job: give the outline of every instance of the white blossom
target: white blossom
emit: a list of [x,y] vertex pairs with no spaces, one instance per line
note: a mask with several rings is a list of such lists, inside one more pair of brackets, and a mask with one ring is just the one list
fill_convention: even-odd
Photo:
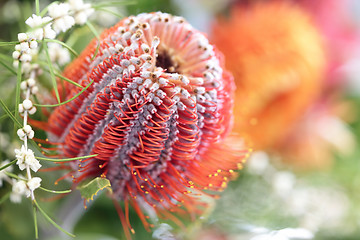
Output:
[[17,193],[13,191],[10,195],[10,201],[14,203],[21,203],[22,194]]
[[69,0],[70,10],[74,12],[74,15],[75,23],[81,25],[85,24],[88,18],[94,11],[93,7],[92,9],[90,3],[85,3],[81,0]]
[[42,165],[40,163],[35,157],[33,154],[32,150],[29,149],[28,148],[28,152],[30,150],[32,153],[32,155],[29,154],[26,158],[25,161],[26,165],[27,163],[31,169],[35,172],[37,172],[39,168],[40,169]]
[[[40,183],[42,180],[42,179],[38,177],[34,177],[30,179],[27,183],[28,188],[32,191],[34,191],[36,189],[40,187]],[[29,197],[28,195],[27,197]]]
[[12,193],[10,195],[10,200],[15,203],[20,203],[21,201],[21,197],[24,195],[30,195],[31,193],[31,192],[27,187],[26,182],[22,180],[17,180],[13,179]]
[[[37,40],[41,40],[45,38],[52,39],[56,38],[56,32],[51,28],[51,24],[52,18],[47,16],[43,18],[34,14],[25,21],[26,24],[32,28],[33,28],[31,32],[29,33],[30,37],[34,38]],[[44,26],[42,25],[47,24]]]
[[69,51],[65,48],[63,48],[60,44],[56,43],[48,43],[48,47],[50,59],[53,63],[57,62],[60,65],[64,65],[69,62],[71,60]]
[[64,32],[70,28],[75,24],[75,21],[73,17],[69,15],[69,4],[65,3],[59,3],[61,4],[53,3],[55,4],[51,4],[48,8],[48,15],[54,19],[53,26],[54,29],[56,33]]
[[37,159],[35,158],[34,153],[31,149],[28,149],[26,150],[24,145],[22,145],[21,149],[15,149],[15,156],[17,160],[17,162],[16,162],[19,167],[20,170],[24,170],[25,169],[27,165],[35,172],[41,167],[41,165]]
[[34,132],[31,127],[30,125],[25,125],[23,128],[19,129],[18,128],[17,134],[21,140],[24,140],[26,135],[29,138],[27,139],[32,139],[34,136]]

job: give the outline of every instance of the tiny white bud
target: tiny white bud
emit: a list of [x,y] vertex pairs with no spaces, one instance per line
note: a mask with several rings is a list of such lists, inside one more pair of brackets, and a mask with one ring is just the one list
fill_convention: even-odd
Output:
[[23,101],[23,106],[25,110],[30,110],[31,109],[33,105],[31,101],[32,100],[26,99]]
[[33,106],[29,111],[28,111],[30,115],[33,115],[36,111],[37,110],[36,107]]
[[31,88],[31,94],[35,94],[38,93],[38,88],[39,87],[35,86]]
[[20,52],[18,51],[14,51],[12,54],[13,59],[19,59],[20,55]]
[[26,134],[23,129],[18,129],[17,132],[18,137],[22,140],[23,140]]
[[18,44],[15,46],[15,50],[20,52],[21,51],[21,47],[20,44]]
[[35,80],[33,78],[29,78],[27,81],[28,86],[31,87],[35,86]]
[[17,60],[16,59],[13,63],[13,67],[16,68],[20,67],[19,66],[19,61]]
[[24,109],[23,104],[19,104],[18,111],[19,109],[19,113],[23,113],[24,111]]
[[25,62],[30,62],[32,59],[31,55],[27,54],[22,54],[20,58],[20,61]]
[[29,43],[27,42],[22,42],[21,44],[20,42],[21,51],[26,52],[28,52],[30,48],[29,47]]
[[30,125],[25,125],[23,128],[27,135],[30,131],[32,131],[32,129]]
[[21,90],[26,90],[27,88],[27,83],[28,82],[25,81],[21,82],[20,86]]
[[29,42],[31,43],[29,44],[30,48],[31,49],[35,49],[39,46],[38,45],[37,41],[33,41],[35,40]]
[[26,33],[20,33],[19,32],[18,37],[19,42],[22,42],[27,41],[28,37]]

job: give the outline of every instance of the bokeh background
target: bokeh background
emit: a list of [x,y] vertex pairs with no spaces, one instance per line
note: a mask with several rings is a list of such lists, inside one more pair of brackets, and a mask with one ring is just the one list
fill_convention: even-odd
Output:
[[[331,240],[360,239],[360,118],[360,2],[356,0],[223,0],[139,0],[128,1],[109,8],[115,15],[105,12],[96,12],[90,20],[99,32],[117,22],[119,17],[144,12],[161,11],[183,16],[194,26],[207,34],[210,40],[223,52],[227,68],[233,72],[237,86],[234,113],[234,133],[243,137],[253,152],[243,170],[239,171],[239,176],[221,195],[220,199],[211,201],[211,207],[200,219],[190,222],[185,221],[185,230],[165,220],[157,219],[154,232],[150,233],[145,231],[135,213],[131,213],[131,221],[136,233],[133,239],[202,239],[206,240],[261,239],[327,239]],[[123,239],[122,228],[111,201],[100,193],[85,211],[78,192],[63,198],[54,199],[53,195],[38,193],[44,207],[61,226],[77,235],[76,239]],[[15,204],[7,200],[0,203],[0,239],[34,239],[34,230],[31,203],[24,198],[21,204]],[[0,41],[16,41],[18,32],[26,31],[24,22],[34,11],[34,1],[1,0],[0,5]],[[15,136],[12,123],[0,108],[0,161],[14,160],[14,149],[20,145]],[[15,77],[4,66],[0,65],[0,97],[10,109],[14,109]],[[87,28],[79,28],[70,33],[72,47],[79,52],[93,36]],[[68,239],[44,219],[39,218],[40,239]],[[50,173],[44,172],[39,174],[48,188],[54,188],[54,182],[62,173]],[[0,47],[1,59],[9,61],[4,55],[11,56],[12,48]],[[0,189],[0,199],[10,190],[11,186],[4,184]],[[69,188],[71,184],[63,180],[56,189]],[[37,137],[46,138],[45,134],[38,130]],[[40,0],[41,8],[51,2]],[[46,90],[46,73],[43,80]]]

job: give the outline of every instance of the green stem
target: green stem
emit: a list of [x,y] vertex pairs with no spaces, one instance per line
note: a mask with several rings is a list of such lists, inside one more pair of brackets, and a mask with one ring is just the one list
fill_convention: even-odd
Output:
[[0,47],[5,46],[10,46],[8,45],[12,46],[20,43],[16,41],[12,41],[14,42],[0,42]]
[[83,93],[87,88],[91,86],[91,85],[94,81],[93,79],[87,86],[80,91],[80,92],[70,99],[69,99],[66,101],[62,102],[58,104],[46,105],[34,104],[35,106],[42,107],[55,107],[60,106],[72,101],[73,100]]
[[[21,128],[24,126],[16,119],[16,118],[7,107],[4,102],[0,99],[0,104],[3,109],[9,117],[13,120],[14,124],[15,125],[16,125]],[[19,111],[16,108],[15,113]]]
[[38,239],[38,227],[37,220],[36,207],[37,206],[33,205],[33,212],[34,222],[35,234],[35,238]]
[[44,39],[43,41],[43,46],[46,53],[47,60],[49,65],[49,67],[51,78],[55,92],[55,93],[58,103],[60,103],[60,98],[57,86],[57,84],[56,80],[52,63],[50,59],[50,58],[46,41]]
[[18,160],[16,159],[11,162],[1,167],[0,166],[0,171],[1,171],[14,164],[16,164],[14,163]]
[[51,190],[41,187],[39,187],[40,189],[47,192],[61,194],[65,193],[69,193],[73,190],[62,190],[64,191]]
[[76,160],[89,158],[97,156],[97,154],[93,154],[95,155],[90,155],[78,157],[72,158],[56,159],[48,158],[40,157],[36,157],[37,159],[42,160],[54,162],[59,162],[72,161]]
[[[19,107],[20,101],[20,86],[22,79],[21,65],[22,65],[20,61],[19,62],[17,73],[17,81],[16,86],[15,99],[15,119],[18,119]],[[14,126],[15,128],[15,125]]]
[[79,84],[61,75],[62,74],[55,73],[56,76],[74,85],[78,87],[82,88],[84,87]]
[[17,75],[17,72],[11,67],[4,62],[0,59],[0,64],[10,71],[12,74]]
[[35,3],[36,15],[38,15],[38,17],[40,13],[39,0],[35,0]]
[[36,200],[33,201],[37,208],[50,223],[55,227],[64,233],[71,237],[75,237],[75,235],[70,233],[61,227],[47,215],[45,211],[40,207]]

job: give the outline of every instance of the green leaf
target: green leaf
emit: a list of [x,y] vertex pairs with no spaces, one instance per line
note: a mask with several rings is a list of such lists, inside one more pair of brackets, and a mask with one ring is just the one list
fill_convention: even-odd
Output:
[[49,68],[50,72],[51,80],[52,81],[55,92],[55,93],[58,103],[60,103],[60,98],[58,90],[57,83],[55,76],[53,67],[52,62],[51,62],[49,53],[46,41],[44,40],[42,41],[44,41],[42,46],[44,47],[48,64],[49,64]]
[[34,104],[34,106],[41,107],[55,107],[66,104],[67,103],[73,100],[83,93],[87,88],[91,86],[91,85],[94,81],[93,79],[90,83],[77,94],[73,97],[69,99],[66,101],[59,103],[60,104],[46,105]]
[[75,237],[75,235],[70,233],[61,227],[47,215],[45,211],[41,208],[40,207],[36,200],[33,201],[37,208],[50,223],[64,233],[72,237]]
[[0,166],[0,171],[1,171],[14,164],[16,164],[14,163],[18,160],[16,159],[11,162],[1,167]]
[[94,154],[92,155],[83,156],[79,157],[71,158],[55,159],[51,158],[40,157],[36,157],[37,159],[42,160],[54,162],[60,162],[71,161],[83,159],[94,157],[98,155],[99,154]]
[[89,182],[84,184],[77,187],[79,190],[81,194],[82,198],[86,199],[87,201],[92,200],[93,200],[93,197],[101,190],[105,188],[109,189],[111,192],[111,185],[109,180],[105,178],[97,177]]
[[4,62],[2,62],[4,61],[0,59],[0,64],[8,70],[13,74],[16,75],[17,74],[15,70]]
[[36,211],[36,207],[37,206],[33,205],[33,213],[34,221],[35,239],[38,239],[38,227],[37,218]]
[[0,104],[1,106],[9,117],[11,118],[16,125],[18,125],[18,127],[22,128],[23,126],[16,118],[7,107],[4,102],[0,99]]
[[65,77],[60,74],[55,72],[55,75],[60,78],[78,87],[83,88],[84,88],[84,87],[77,83]]
[[138,2],[136,1],[132,1],[127,0],[123,1],[104,1],[100,3],[93,4],[93,8],[97,9],[103,7],[113,7],[115,5],[119,5],[123,6],[128,5],[134,5]]
[[87,20],[86,24],[90,30],[95,36],[98,40],[100,39],[99,35],[96,30],[94,26],[89,22]]
[[36,15],[39,15],[40,13],[39,0],[35,0],[35,3]]
[[61,191],[56,190],[52,190],[41,187],[39,187],[41,190],[52,193],[61,194],[69,193],[73,190],[68,189],[70,190],[61,190],[63,191],[59,190]]
[[17,44],[19,44],[19,42],[15,41],[13,42],[0,42],[0,47],[3,46],[10,46],[8,45],[12,46],[11,45],[13,46]]
[[[22,73],[21,64],[22,66],[21,62],[19,62],[17,74],[16,92],[15,95],[15,114],[16,114],[20,111],[17,110],[19,110],[20,98],[21,98],[20,94],[21,90],[20,92],[20,86],[22,79]],[[17,119],[17,115],[16,115],[15,115],[15,119]]]

